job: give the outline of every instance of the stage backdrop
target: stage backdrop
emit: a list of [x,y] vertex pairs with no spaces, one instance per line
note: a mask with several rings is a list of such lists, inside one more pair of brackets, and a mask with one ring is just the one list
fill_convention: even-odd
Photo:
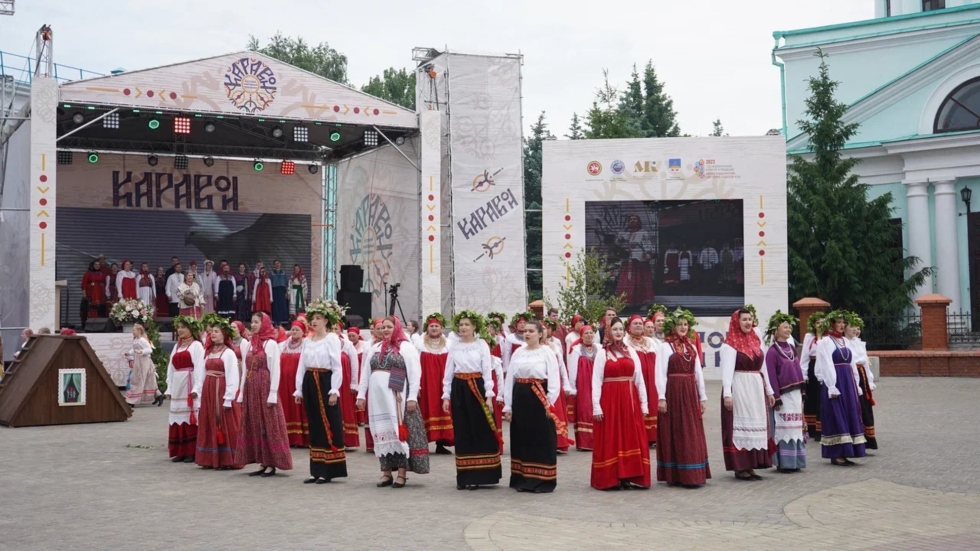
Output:
[[[384,286],[400,283],[399,300],[406,319],[420,319],[419,172],[391,146],[387,145],[361,155],[347,159],[337,164],[337,214],[336,267],[351,264],[360,265],[364,270],[364,291],[372,293],[372,317],[385,315],[386,295]],[[418,159],[419,142],[416,138],[406,142],[401,148],[410,158]]]
[[646,313],[653,303],[689,308],[700,319],[698,330],[706,344],[706,364],[716,367],[718,352],[726,334],[730,314],[742,304],[754,304],[763,323],[777,309],[787,310],[788,292],[787,270],[785,141],[779,136],[738,138],[667,138],[663,139],[546,141],[543,156],[543,260],[545,296],[554,297],[579,253],[588,250],[604,257],[610,266],[609,289],[624,296],[627,304],[623,314]]
[[203,272],[205,259],[230,262],[236,272],[238,262],[245,262],[250,271],[259,260],[271,269],[273,260],[279,259],[288,273],[296,262],[302,266],[314,297],[322,291],[321,175],[300,171],[290,176],[280,175],[277,164],[268,164],[263,172],[256,172],[251,163],[218,160],[209,168],[199,159],[191,159],[188,171],[164,166],[170,158],[162,158],[159,166],[149,167],[144,156],[102,155],[96,164],[88,163],[77,153],[73,164],[59,166],[57,249],[57,278],[68,280],[70,292],[69,319],[77,323],[81,278],[89,263],[103,253],[109,262],[133,261],[137,270],[141,262],[148,262],[153,273],[157,266],[169,267],[171,256],[179,257],[186,272],[192,259],[197,262],[199,272]]

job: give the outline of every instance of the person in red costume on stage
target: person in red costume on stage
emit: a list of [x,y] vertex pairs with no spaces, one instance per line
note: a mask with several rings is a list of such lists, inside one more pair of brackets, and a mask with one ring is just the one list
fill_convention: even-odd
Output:
[[252,304],[253,312],[258,313],[265,313],[271,316],[272,308],[272,295],[271,280],[266,270],[263,268],[259,271],[259,275],[254,284],[252,294]]
[[106,277],[102,269],[100,261],[96,260],[90,264],[89,268],[83,277],[81,285],[83,296],[88,304],[88,318],[106,317]]
[[292,322],[288,338],[283,342],[279,343],[280,349],[280,358],[279,401],[282,405],[285,419],[289,444],[292,447],[309,447],[309,431],[306,412],[303,405],[295,403],[293,398],[297,390],[296,385],[296,375],[307,332],[306,324],[302,321],[299,320]]
[[451,415],[444,412],[442,408],[442,382],[449,350],[449,344],[443,333],[446,322],[445,318],[438,312],[427,317],[425,324],[425,333],[420,343],[416,345],[420,353],[422,373],[418,401],[429,442],[436,442],[435,454],[451,454],[445,447],[453,445],[454,439]]
[[128,260],[123,260],[123,270],[116,275],[116,286],[117,296],[124,300],[134,300],[138,298],[137,291],[137,274],[132,271],[133,266],[132,262]]

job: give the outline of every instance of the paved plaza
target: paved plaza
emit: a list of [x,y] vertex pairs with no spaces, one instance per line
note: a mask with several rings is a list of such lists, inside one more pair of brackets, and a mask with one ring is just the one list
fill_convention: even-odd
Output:
[[877,435],[883,448],[853,467],[831,467],[814,444],[808,448],[809,470],[798,474],[763,473],[762,482],[741,482],[725,471],[720,448],[719,382],[708,382],[710,400],[705,420],[713,477],[705,488],[690,490],[656,485],[648,491],[595,491],[589,485],[591,453],[573,452],[560,457],[557,492],[549,495],[519,494],[507,488],[508,456],[501,487],[472,491],[456,491],[452,456],[432,456],[432,474],[409,476],[408,486],[400,490],[374,487],[379,476],[376,459],[362,450],[348,455],[350,478],[325,485],[301,485],[307,474],[307,451],[293,450],[296,470],[269,479],[249,478],[244,471],[218,472],[168,461],[166,448],[167,408],[139,408],[126,423],[13,429],[0,428],[0,549],[204,549],[213,550],[272,549],[510,550],[581,549],[823,549],[924,550],[980,549],[980,379],[885,378],[876,392]]

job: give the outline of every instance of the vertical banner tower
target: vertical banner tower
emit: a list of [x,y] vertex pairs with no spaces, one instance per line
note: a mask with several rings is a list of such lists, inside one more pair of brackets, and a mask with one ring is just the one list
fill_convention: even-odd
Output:
[[29,285],[29,314],[31,327],[55,327],[56,300],[55,285],[56,177],[56,120],[58,96],[58,84],[53,76],[52,43],[52,33],[50,27],[45,26],[37,34],[38,69],[32,80],[31,93],[31,126],[30,133],[31,153],[30,176]]

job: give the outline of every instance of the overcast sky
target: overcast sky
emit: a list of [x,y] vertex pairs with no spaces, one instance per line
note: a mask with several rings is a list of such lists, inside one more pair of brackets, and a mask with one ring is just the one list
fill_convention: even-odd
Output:
[[719,117],[730,135],[759,135],[781,125],[779,71],[771,65],[772,32],[873,18],[874,0],[563,0],[487,1],[452,0],[341,2],[337,0],[169,0],[160,3],[147,0],[32,0],[16,2],[17,14],[0,19],[0,50],[21,55],[30,53],[35,32],[45,22],[55,29],[55,62],[104,73],[119,67],[135,70],[243,50],[251,33],[263,41],[278,31],[316,43],[324,41],[349,57],[349,79],[358,86],[388,67],[410,67],[412,47],[421,46],[482,53],[523,53],[524,123],[528,125],[544,110],[554,134],[565,135],[572,113],[587,111],[606,68],[614,84],[621,85],[629,76],[634,62],[641,67],[650,58],[674,102],[682,132],[705,136]]

